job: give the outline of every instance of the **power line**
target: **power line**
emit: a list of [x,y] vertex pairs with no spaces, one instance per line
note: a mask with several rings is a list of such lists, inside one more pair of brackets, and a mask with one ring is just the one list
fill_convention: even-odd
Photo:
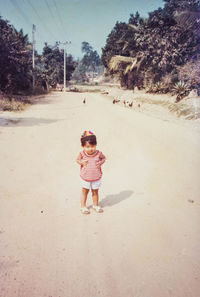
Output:
[[29,25],[32,25],[27,17],[23,12],[18,5],[14,0],[10,0],[11,3],[14,7],[19,13],[19,14],[23,16],[23,17]]
[[[31,26],[32,28],[32,24],[25,13],[23,11],[14,0],[10,0],[10,1],[13,6],[24,19],[30,28]],[[39,32],[38,35],[39,35],[41,39],[45,41],[44,35],[43,37]],[[25,0],[24,1],[25,3]]]
[[64,33],[64,37],[65,36],[64,25],[59,11],[55,0],[53,0],[53,2],[56,8],[57,12],[60,22],[62,29]]
[[45,23],[42,22],[44,21],[42,21],[40,16],[35,8],[29,0],[27,0],[27,2],[31,7],[34,11],[40,21],[43,25],[47,32],[50,32],[50,33],[55,40],[58,39],[56,37],[52,32],[53,31],[51,31],[47,28]]
[[53,19],[54,17],[54,16],[51,9],[47,0],[45,0],[45,2],[47,6],[48,10],[49,10],[52,17]]
[[59,31],[61,30],[59,29],[57,21],[53,13],[52,14],[52,10],[47,0],[45,0],[46,5],[52,17],[52,19],[55,19],[56,20],[56,24]]
[[[24,3],[29,5],[32,9],[36,15],[37,17],[40,21],[44,29],[46,29],[47,32],[51,32],[50,33],[55,40],[56,42],[57,38],[46,26],[43,22],[40,16],[35,8],[32,4],[30,0],[23,0]],[[10,0],[10,1],[13,6],[24,19],[29,26],[32,27],[32,24],[30,20],[27,16],[19,6],[17,2],[14,0]],[[64,34],[63,36],[67,35],[66,34],[64,30],[64,24],[63,22],[55,0],[53,0],[53,2],[57,12],[58,18]],[[45,0],[45,2],[49,11],[50,11],[51,16],[54,18],[54,16],[47,0]],[[42,37],[39,31],[38,34],[42,40],[46,41],[46,37],[45,39],[43,35]]]

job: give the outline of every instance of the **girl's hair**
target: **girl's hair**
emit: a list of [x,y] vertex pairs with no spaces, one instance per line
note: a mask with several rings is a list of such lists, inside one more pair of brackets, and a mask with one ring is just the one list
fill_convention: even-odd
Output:
[[97,145],[97,143],[96,136],[94,135],[88,135],[90,136],[81,137],[81,145],[84,147],[86,143],[87,142],[92,145]]

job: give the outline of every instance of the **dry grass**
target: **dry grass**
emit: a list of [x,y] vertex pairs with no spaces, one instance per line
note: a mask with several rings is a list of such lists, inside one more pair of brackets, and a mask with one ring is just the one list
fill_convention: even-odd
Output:
[[0,98],[0,110],[5,111],[22,111],[24,110],[31,105],[31,104],[32,103],[27,100],[25,100],[25,102],[16,98],[10,98],[12,99],[6,98]]
[[[23,111],[29,107],[34,104],[41,103],[47,103],[49,102],[46,92],[45,94],[35,95],[11,95],[7,95],[3,93],[0,90],[0,111]],[[50,94],[51,92],[47,93]]]
[[200,117],[200,108],[196,108],[192,105],[191,105],[184,103],[172,103],[168,101],[155,100],[149,99],[151,98],[138,97],[133,100],[135,101],[142,104],[143,104],[160,106],[164,108],[167,108],[169,112],[173,113],[179,118],[181,117],[187,119],[185,120],[199,119]]
[[195,106],[191,106],[184,104],[180,104],[180,103],[178,104],[169,104],[168,108],[170,112],[176,113],[177,117],[183,117],[188,120],[196,119],[200,118],[200,110],[197,110],[193,107]]

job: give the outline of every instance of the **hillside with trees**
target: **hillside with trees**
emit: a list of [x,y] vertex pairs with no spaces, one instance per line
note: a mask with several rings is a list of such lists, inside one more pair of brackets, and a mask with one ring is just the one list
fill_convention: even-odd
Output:
[[165,3],[164,8],[159,8],[149,14],[147,19],[140,17],[139,13],[131,14],[128,22],[117,22],[111,32],[107,37],[106,44],[102,50],[102,61],[107,71],[107,73],[118,77],[122,86],[129,89],[136,87],[140,89],[144,89],[149,92],[153,92],[166,93],[171,92],[177,95],[177,102],[188,94],[190,90],[195,89],[200,92],[200,64],[199,60],[200,40],[199,30],[200,26],[200,1],[196,0],[164,0]]

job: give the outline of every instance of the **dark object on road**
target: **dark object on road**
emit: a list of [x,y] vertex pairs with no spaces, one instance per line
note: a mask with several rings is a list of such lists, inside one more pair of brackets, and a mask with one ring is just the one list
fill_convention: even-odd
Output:
[[100,94],[109,94],[109,92],[105,92],[105,91]]
[[113,104],[117,103],[116,102],[115,98],[113,101]]
[[132,107],[133,103],[132,101],[130,104],[129,102],[129,107]]
[[85,98],[84,98],[83,102],[85,105],[86,102]]
[[69,92],[79,92],[81,91],[77,88],[75,87],[73,87],[69,89]]
[[120,100],[115,100],[115,104],[116,103],[120,102]]
[[140,104],[138,104],[139,109],[140,108]]

